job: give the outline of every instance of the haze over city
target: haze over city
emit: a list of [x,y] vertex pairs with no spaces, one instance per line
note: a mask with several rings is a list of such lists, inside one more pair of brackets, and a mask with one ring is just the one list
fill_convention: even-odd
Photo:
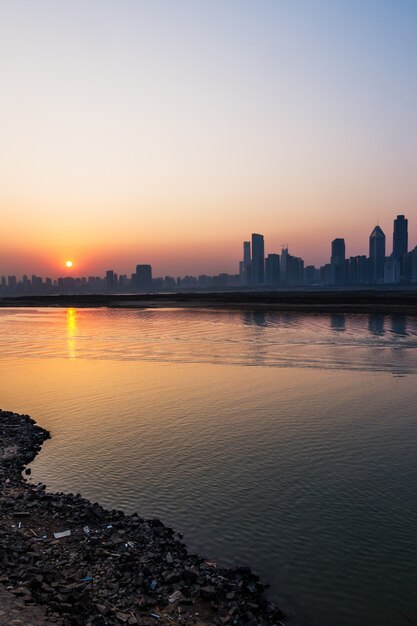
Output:
[[[241,257],[241,242],[253,231],[267,234],[267,252],[280,251],[284,242],[308,264],[320,265],[328,260],[330,240],[344,236],[349,257],[367,250],[370,230],[377,222],[389,233],[394,214],[412,214],[416,203],[415,148],[417,144],[415,60],[417,56],[417,5],[412,2],[264,2],[230,1],[125,2],[120,4],[104,1],[58,3],[47,0],[35,4],[18,0],[0,3],[2,79],[0,163],[1,167],[0,202],[2,214],[0,260],[1,274],[32,272],[53,277],[61,275],[66,259],[72,259],[78,275],[103,274],[109,263],[120,274],[144,260],[152,265],[156,275],[236,272],[236,260]],[[417,220],[410,220],[410,241],[417,241]]]

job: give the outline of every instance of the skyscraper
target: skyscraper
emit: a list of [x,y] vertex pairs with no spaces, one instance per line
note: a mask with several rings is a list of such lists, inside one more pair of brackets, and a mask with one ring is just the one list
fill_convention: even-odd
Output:
[[401,261],[404,254],[406,254],[408,250],[408,221],[404,215],[398,215],[394,221],[393,240],[393,256],[397,259]]
[[264,284],[264,239],[263,235],[254,233],[252,235],[252,251],[251,274],[251,279],[252,285],[256,285],[255,286]]
[[136,273],[132,276],[136,277],[134,279],[135,287],[140,290],[144,291],[152,289],[152,270],[151,265],[143,264],[145,265],[136,265]]
[[250,247],[250,243],[249,241],[245,241],[244,243],[243,241],[243,249],[244,253],[243,260],[245,265],[248,266],[250,265],[251,255]]
[[370,273],[370,277],[371,283],[382,283],[384,279],[385,249],[385,235],[380,226],[378,224],[373,230],[370,236],[369,243]]
[[243,261],[240,262],[240,281],[242,285],[249,285],[251,281],[251,258],[250,245],[251,245],[249,241],[244,241],[243,244]]
[[331,263],[335,265],[344,265],[345,259],[346,258],[345,251],[345,240],[342,238],[337,238],[332,241],[331,250]]
[[345,244],[345,240],[342,238],[337,238],[332,241],[331,252],[331,265],[333,269],[334,277],[334,284],[341,285],[346,283],[346,265]]
[[265,281],[268,286],[278,286],[280,281],[280,259],[278,254],[269,254],[265,260]]

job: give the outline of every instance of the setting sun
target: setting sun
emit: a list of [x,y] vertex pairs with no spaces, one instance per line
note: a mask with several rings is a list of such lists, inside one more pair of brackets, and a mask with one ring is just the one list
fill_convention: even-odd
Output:
[[69,260],[65,262],[65,264],[67,268],[71,268],[73,266],[73,262]]

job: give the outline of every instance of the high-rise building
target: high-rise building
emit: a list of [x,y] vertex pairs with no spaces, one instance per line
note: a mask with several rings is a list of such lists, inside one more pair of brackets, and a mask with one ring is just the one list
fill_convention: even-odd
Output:
[[331,263],[335,265],[344,265],[345,260],[346,256],[345,251],[345,240],[342,238],[337,238],[332,241],[331,248]]
[[263,235],[254,233],[252,235],[252,250],[251,273],[251,283],[256,286],[263,285],[264,283],[265,266],[264,263],[264,239]]
[[347,281],[345,244],[345,240],[342,238],[337,238],[332,241],[331,250],[331,264],[334,269],[334,285],[344,285]]
[[113,270],[107,270],[106,273],[106,289],[109,290],[113,290],[114,286],[114,274]]
[[287,284],[288,264],[288,259],[289,255],[288,248],[283,246],[281,253],[280,262],[280,283],[283,284]]
[[408,250],[408,221],[404,215],[398,215],[394,221],[393,240],[393,255],[396,259],[401,260],[404,254],[406,254]]
[[245,265],[248,266],[250,265],[251,257],[250,245],[251,245],[249,241],[245,241],[244,243],[243,241],[243,249],[244,253],[243,260]]
[[384,279],[385,251],[385,235],[380,226],[378,224],[373,230],[370,236],[369,243],[370,273],[370,279],[371,283],[382,283]]
[[265,281],[268,286],[278,286],[280,281],[280,260],[278,254],[269,254],[265,260]]
[[136,273],[133,275],[134,279],[135,287],[140,290],[148,290],[152,289],[152,270],[151,265],[136,265]]
[[250,273],[251,265],[251,254],[250,247],[251,245],[249,241],[245,241],[243,244],[243,261],[241,261],[239,265],[240,281],[241,285],[249,285],[251,281],[251,271]]

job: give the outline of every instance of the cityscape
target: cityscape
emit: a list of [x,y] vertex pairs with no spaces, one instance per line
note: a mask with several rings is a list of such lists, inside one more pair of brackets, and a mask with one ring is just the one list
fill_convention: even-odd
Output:
[[200,1],[0,0],[2,77],[1,126],[0,235],[0,626],[385,626],[417,625],[417,419],[417,175],[417,0],[319,0]]
[[255,290],[273,290],[287,288],[353,288],[407,285],[417,285],[417,246],[410,250],[408,244],[408,220],[403,214],[394,218],[392,240],[392,253],[387,255],[386,235],[379,224],[374,227],[369,237],[369,254],[347,257],[345,238],[336,238],[331,242],[329,262],[319,267],[305,264],[302,258],[291,254],[287,245],[283,246],[280,254],[270,252],[266,257],[264,234],[253,233],[250,240],[243,242],[243,254],[236,274],[221,273],[213,276],[203,274],[197,275],[153,277],[151,264],[137,264],[134,274],[117,274],[114,270],[108,269],[103,276],[74,277],[66,276],[55,278],[23,275],[20,280],[14,275],[0,276],[0,295],[7,296],[33,294],[130,292],[148,292],[190,290],[217,290],[232,289]]

